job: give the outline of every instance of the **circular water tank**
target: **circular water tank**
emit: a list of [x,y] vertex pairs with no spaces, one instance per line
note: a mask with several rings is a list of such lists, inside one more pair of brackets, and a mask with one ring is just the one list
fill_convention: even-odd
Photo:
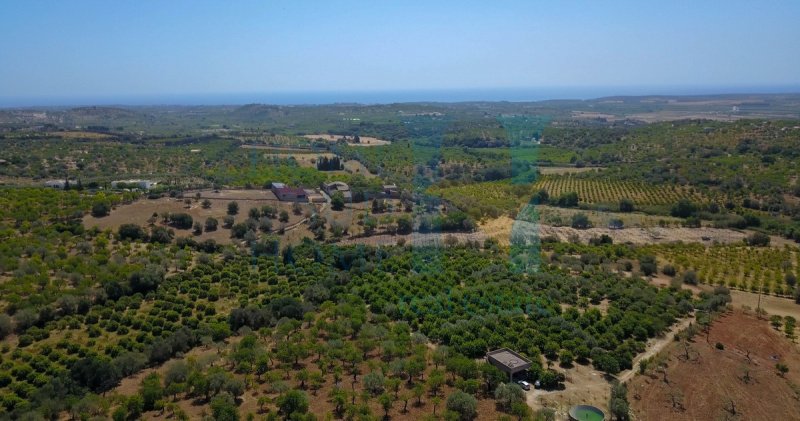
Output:
[[568,413],[570,421],[605,421],[605,416],[603,411],[596,407],[589,405],[577,405],[570,408]]

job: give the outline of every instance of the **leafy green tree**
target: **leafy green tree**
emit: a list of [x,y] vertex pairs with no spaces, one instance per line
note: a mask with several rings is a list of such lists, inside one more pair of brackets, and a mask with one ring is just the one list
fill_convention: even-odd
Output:
[[381,405],[385,412],[384,418],[389,418],[389,412],[393,406],[395,398],[391,394],[387,393],[383,393],[378,397],[378,401]]
[[227,208],[227,214],[230,215],[237,215],[239,212],[239,205],[236,201],[232,201],[228,203]]
[[379,372],[374,371],[365,375],[362,380],[363,385],[364,389],[368,391],[374,395],[377,395],[384,391],[385,384],[385,380],[383,375]]
[[447,409],[456,413],[459,415],[458,419],[464,421],[472,420],[477,414],[477,401],[473,396],[461,391],[455,391],[447,398],[446,405]]
[[512,405],[516,402],[525,402],[525,394],[521,387],[516,384],[510,383],[503,383],[498,385],[494,393],[495,399],[500,407],[505,411],[511,411]]
[[581,229],[586,229],[591,227],[591,223],[587,215],[583,213],[577,213],[572,216],[571,223],[572,228]]
[[233,397],[227,393],[223,392],[213,398],[210,404],[214,420],[219,421],[238,421],[240,417],[239,416],[238,408]]
[[91,356],[78,360],[70,369],[70,377],[82,386],[87,388],[92,391],[98,393],[104,392],[116,385],[119,380],[119,375],[116,369],[110,360],[103,358]]
[[278,407],[287,419],[293,414],[303,414],[307,412],[309,405],[307,396],[304,392],[297,390],[290,390],[278,398]]
[[695,214],[698,209],[696,204],[689,200],[684,198],[679,200],[672,208],[670,212],[671,216],[683,218],[687,218]]
[[145,411],[154,410],[156,401],[160,400],[164,395],[164,390],[162,386],[160,376],[156,373],[151,373],[144,378],[140,384],[139,393],[143,401],[143,407]]
[[413,230],[413,222],[409,216],[401,216],[397,221],[397,230],[398,234],[410,234]]
[[216,218],[212,217],[208,217],[205,221],[204,227],[206,232],[212,231],[216,231],[218,227],[218,221]]
[[98,202],[93,205],[91,211],[91,216],[98,218],[107,216],[110,214],[111,208],[110,204],[104,201]]
[[118,230],[118,235],[119,239],[123,241],[128,240],[142,240],[147,238],[147,234],[142,227],[136,224],[131,223],[121,224]]
[[331,197],[331,208],[335,211],[342,211],[345,205],[345,202],[343,194],[341,192],[337,191]]
[[620,212],[624,212],[627,213],[632,212],[635,210],[635,206],[633,200],[626,198],[624,198],[620,200],[619,207]]

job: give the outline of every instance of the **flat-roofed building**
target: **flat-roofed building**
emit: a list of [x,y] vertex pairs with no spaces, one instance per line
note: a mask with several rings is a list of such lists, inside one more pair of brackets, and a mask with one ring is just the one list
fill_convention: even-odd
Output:
[[519,354],[507,348],[501,348],[487,353],[486,357],[488,362],[509,375],[509,380],[513,382],[513,375],[526,370],[530,368],[532,364],[531,361]]

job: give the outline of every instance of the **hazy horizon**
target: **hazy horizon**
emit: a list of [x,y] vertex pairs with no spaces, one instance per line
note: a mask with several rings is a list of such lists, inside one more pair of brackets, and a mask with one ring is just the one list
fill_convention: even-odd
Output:
[[[415,100],[446,100],[450,95],[424,95],[420,92],[472,91],[470,95],[452,96],[466,100],[497,99],[545,99],[534,90],[544,91],[553,99],[624,94],[718,93],[721,86],[736,94],[743,87],[800,87],[800,55],[795,54],[800,36],[800,2],[775,0],[754,4],[744,1],[675,2],[652,4],[629,0],[609,2],[540,2],[511,1],[494,4],[466,1],[371,3],[349,0],[319,3],[242,1],[229,4],[211,1],[140,2],[87,0],[79,2],[32,1],[4,3],[0,17],[0,35],[8,41],[0,55],[5,65],[0,68],[0,106],[65,105],[118,102],[131,103],[235,99],[251,101],[329,103],[333,91],[345,97],[333,102],[345,102],[357,97],[380,102],[409,97]],[[378,92],[417,92],[413,95],[374,95]]]
[[531,102],[561,100],[589,100],[606,97],[625,96],[697,96],[783,94],[800,94],[800,85],[782,86],[707,86],[703,87],[685,86],[640,87],[636,86],[618,87],[538,87],[502,88],[395,90],[341,91],[303,91],[230,93],[173,94],[54,97],[11,98],[0,96],[0,108],[10,109],[17,108],[95,106],[206,106],[241,105],[255,103],[275,105],[325,105],[341,103],[351,103],[368,105],[396,103],[431,102],[447,103],[460,102]]

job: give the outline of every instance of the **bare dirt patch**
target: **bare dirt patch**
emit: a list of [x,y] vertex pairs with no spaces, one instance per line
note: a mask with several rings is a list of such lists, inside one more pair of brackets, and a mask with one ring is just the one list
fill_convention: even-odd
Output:
[[355,142],[352,136],[321,134],[311,134],[309,135],[304,135],[305,138],[316,140],[322,140],[330,142],[336,142],[343,139],[351,146],[378,146],[391,144],[392,142],[372,137],[362,136],[359,137],[359,143]]
[[[663,373],[648,372],[634,378],[629,386],[629,399],[637,419],[651,420],[702,420],[729,419],[742,420],[765,419],[796,419],[799,410],[798,395],[791,385],[800,382],[800,355],[796,345],[771,328],[768,323],[737,310],[728,313],[713,323],[707,343],[702,334],[697,336],[689,343],[690,359],[684,357],[685,350],[683,344],[675,342],[668,346],[663,356],[667,366],[665,383]],[[778,375],[775,369],[776,362],[786,363],[790,370],[785,378]],[[717,341],[724,346],[723,351],[715,347]],[[731,401],[736,409],[732,412]]]
[[[553,236],[562,241],[569,241],[576,239],[583,243],[587,243],[591,238],[598,237],[605,234],[611,237],[615,243],[648,244],[668,243],[680,241],[687,242],[695,242],[710,245],[715,242],[724,243],[735,243],[740,242],[746,237],[747,233],[728,229],[706,228],[694,228],[672,227],[668,228],[656,227],[640,227],[626,228],[617,230],[605,228],[576,229],[566,226],[556,226],[541,224],[539,228],[539,237]],[[488,237],[496,238],[501,244],[508,245],[515,220],[506,216],[499,217],[499,218],[483,221],[479,225],[479,230]]]
[[[793,299],[767,295],[761,295],[760,304],[761,308],[769,315],[790,316],[800,320],[800,305],[796,304]],[[743,306],[753,310],[757,308],[759,300],[759,294],[747,291],[731,290],[732,305],[736,308],[743,308]]]
[[555,366],[554,369],[564,373],[566,378],[564,390],[548,391],[536,389],[526,392],[526,399],[529,406],[535,411],[544,408],[554,409],[561,418],[556,419],[566,419],[567,412],[571,406],[579,404],[587,404],[595,406],[607,413],[611,387],[609,380],[603,373],[593,369],[592,365],[576,365],[571,369],[563,369]]

